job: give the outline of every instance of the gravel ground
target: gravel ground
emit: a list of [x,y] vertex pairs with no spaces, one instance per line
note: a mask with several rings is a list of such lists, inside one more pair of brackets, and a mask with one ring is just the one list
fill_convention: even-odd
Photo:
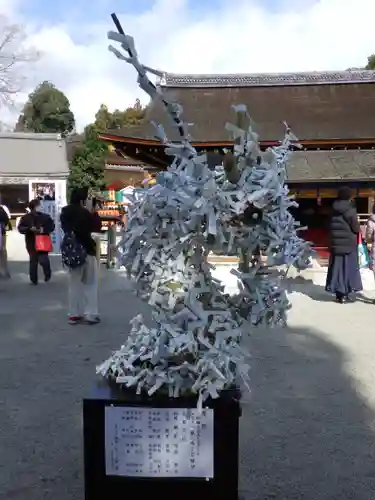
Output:
[[[288,329],[255,330],[246,338],[246,345],[252,353],[251,367],[252,393],[244,395],[243,416],[241,420],[240,487],[244,500],[325,500],[369,500],[375,497],[375,446],[374,423],[375,399],[375,347],[374,334],[375,306],[363,300],[346,306],[335,305],[319,286],[299,280],[291,280],[293,308]],[[90,391],[95,374],[95,366],[120,344],[128,329],[128,321],[138,310],[149,316],[149,309],[131,294],[131,284],[116,272],[103,270],[100,285],[100,297],[103,320],[101,325],[93,327],[67,325],[65,316],[66,278],[55,261],[56,272],[51,283],[32,288],[28,283],[23,241],[15,234],[9,243],[13,280],[7,283],[0,282],[0,497],[12,500],[83,500],[81,399]]]

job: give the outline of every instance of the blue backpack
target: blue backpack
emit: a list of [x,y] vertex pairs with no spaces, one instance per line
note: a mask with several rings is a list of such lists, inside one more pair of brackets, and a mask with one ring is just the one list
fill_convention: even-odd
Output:
[[70,269],[76,269],[83,266],[86,261],[87,256],[87,252],[83,245],[78,241],[74,232],[72,231],[65,233],[61,245],[62,262],[64,266]]

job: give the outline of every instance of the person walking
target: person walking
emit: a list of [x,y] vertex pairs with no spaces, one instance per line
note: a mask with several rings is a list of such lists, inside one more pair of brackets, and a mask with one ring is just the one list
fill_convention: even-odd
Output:
[[351,199],[351,190],[347,187],[339,188],[338,197],[333,204],[330,222],[329,235],[330,256],[325,290],[336,295],[336,302],[341,304],[352,301],[350,294],[362,290],[362,283],[359,266],[358,257],[358,245],[360,229],[357,212],[355,207]]
[[11,214],[9,209],[6,205],[2,204],[0,204],[0,206],[6,213],[9,219],[10,222],[11,219]]
[[80,188],[72,191],[69,204],[63,208],[60,217],[61,225],[64,235],[61,248],[62,252],[63,263],[69,270],[69,299],[68,322],[72,325],[83,323],[93,325],[100,322],[98,311],[98,268],[96,256],[96,243],[91,234],[101,232],[101,220],[86,208],[88,189]]
[[[366,225],[365,240],[368,249],[370,260],[370,267],[374,275],[374,280],[375,278],[375,222],[375,203],[372,208],[372,213],[369,218]],[[375,304],[375,299],[374,302]]]
[[[50,281],[52,275],[50,262],[48,253],[52,250],[50,235],[55,230],[55,224],[51,217],[47,214],[41,211],[40,200],[34,199],[29,204],[30,212],[24,215],[20,220],[18,226],[18,231],[25,236],[26,249],[29,255],[29,273],[31,284],[38,285],[38,264],[42,267],[44,275],[44,282]],[[47,238],[47,246],[44,246],[43,239],[37,238],[40,236],[48,237]],[[48,246],[48,241],[50,242],[50,246]]]
[[12,230],[10,218],[10,214],[6,206],[0,205],[0,278],[5,279],[10,279],[10,274],[8,266],[7,246],[7,229]]

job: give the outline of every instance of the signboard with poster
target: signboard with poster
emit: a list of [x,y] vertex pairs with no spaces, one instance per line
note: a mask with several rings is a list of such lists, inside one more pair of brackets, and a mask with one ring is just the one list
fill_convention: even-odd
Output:
[[29,180],[29,200],[36,199],[40,199],[42,211],[48,214],[54,221],[55,225],[55,229],[51,236],[53,247],[53,253],[60,253],[60,249],[62,234],[60,223],[60,214],[62,207],[66,205],[66,180],[57,180],[55,181],[39,179]]
[[38,199],[42,201],[55,201],[55,182],[47,180],[48,181],[42,180],[33,180],[29,182],[29,195],[30,201],[33,199]]

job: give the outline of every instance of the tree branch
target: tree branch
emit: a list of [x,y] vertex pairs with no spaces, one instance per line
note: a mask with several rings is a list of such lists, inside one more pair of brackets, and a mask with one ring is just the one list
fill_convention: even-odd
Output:
[[27,78],[27,69],[23,64],[34,62],[39,59],[40,54],[31,47],[28,47],[25,43],[27,37],[21,26],[14,24],[9,24],[9,20],[4,16],[0,16],[0,102],[8,106],[13,104],[15,95],[21,91]]

